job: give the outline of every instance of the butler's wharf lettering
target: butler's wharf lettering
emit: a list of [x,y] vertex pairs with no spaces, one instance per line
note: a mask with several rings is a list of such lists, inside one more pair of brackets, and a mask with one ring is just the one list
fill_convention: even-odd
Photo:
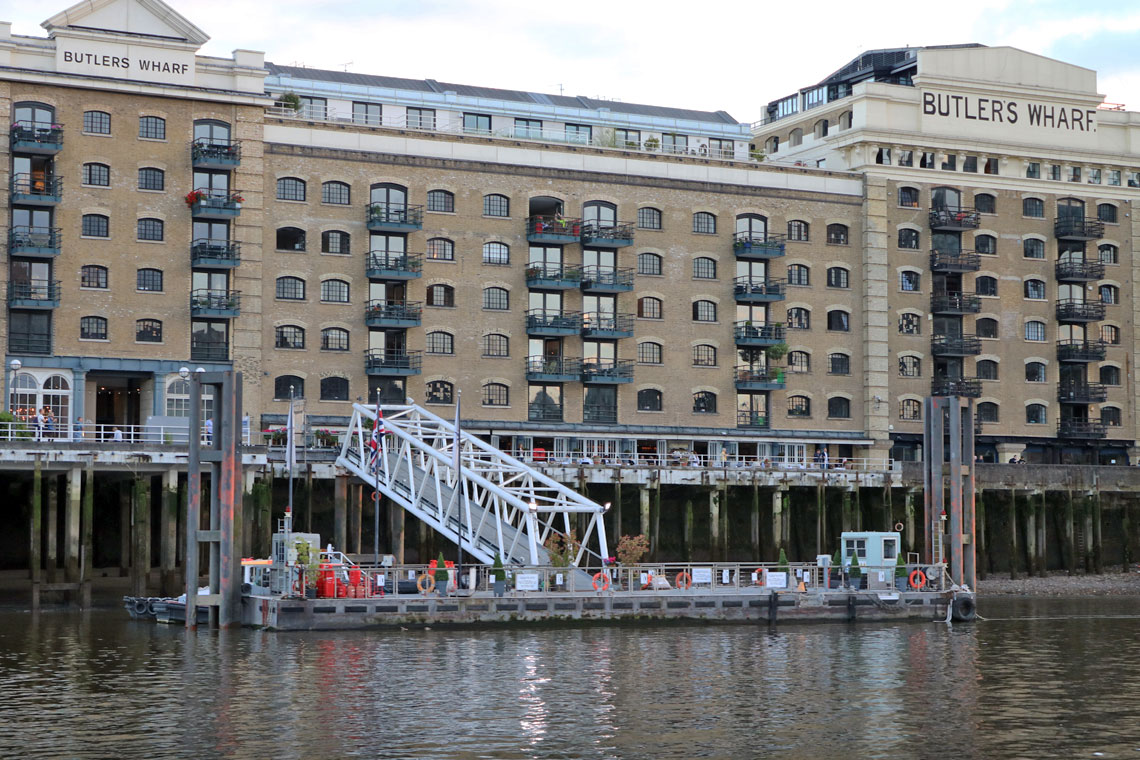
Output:
[[[126,56],[116,56],[70,51],[64,50],[63,59],[66,63],[123,69],[131,69],[131,59]],[[134,64],[137,69],[144,72],[179,74],[186,74],[189,70],[189,65],[145,58],[136,60]]]
[[966,120],[986,121],[1014,125],[1020,123],[1032,126],[1087,132],[1096,130],[1096,110],[1002,99],[923,92],[923,113]]

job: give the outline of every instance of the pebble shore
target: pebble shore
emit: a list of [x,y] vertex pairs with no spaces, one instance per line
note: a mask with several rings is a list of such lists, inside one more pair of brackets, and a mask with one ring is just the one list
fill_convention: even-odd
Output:
[[1016,580],[1010,580],[1008,573],[992,574],[985,580],[979,580],[977,592],[981,595],[1047,596],[1059,597],[1072,596],[1140,596],[1140,568],[1133,566],[1130,572],[1122,573],[1118,567],[1105,569],[1109,572],[1098,575],[1079,574],[1071,576],[1064,572],[1052,573],[1044,577],[1026,577],[1020,574]]

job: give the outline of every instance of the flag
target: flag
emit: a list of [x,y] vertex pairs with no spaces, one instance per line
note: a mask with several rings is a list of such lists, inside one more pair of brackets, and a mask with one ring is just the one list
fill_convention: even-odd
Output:
[[371,451],[369,459],[369,468],[375,468],[378,462],[381,448],[381,437],[385,433],[382,412],[378,395],[376,407],[376,413],[369,443]]
[[290,399],[286,430],[286,468],[291,474],[295,466],[295,440],[294,417],[294,401]]

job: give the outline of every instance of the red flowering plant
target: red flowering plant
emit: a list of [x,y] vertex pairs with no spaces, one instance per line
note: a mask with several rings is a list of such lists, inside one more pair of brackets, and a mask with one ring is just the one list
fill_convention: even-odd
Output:
[[237,193],[235,193],[230,197],[230,201],[236,203],[242,203],[245,199]]
[[185,197],[185,201],[188,206],[191,206],[204,200],[207,196],[206,192],[196,189],[189,192]]

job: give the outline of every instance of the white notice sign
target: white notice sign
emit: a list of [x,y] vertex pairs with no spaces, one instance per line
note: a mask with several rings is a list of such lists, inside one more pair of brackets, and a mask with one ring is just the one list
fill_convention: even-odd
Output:
[[712,584],[712,568],[704,567],[696,567],[692,569],[692,580],[694,584]]
[[561,573],[556,573],[555,578],[555,583],[560,586],[564,584],[564,575]]
[[722,569],[721,583],[724,585],[728,585],[730,582],[730,571],[726,569]]
[[766,585],[771,588],[787,588],[787,580],[788,574],[785,572],[778,572],[770,571],[766,573]]
[[539,584],[539,575],[535,573],[519,573],[515,575],[516,591],[537,591]]
[[640,585],[643,587],[647,586],[649,582],[649,577],[647,572],[641,572],[640,575]]

